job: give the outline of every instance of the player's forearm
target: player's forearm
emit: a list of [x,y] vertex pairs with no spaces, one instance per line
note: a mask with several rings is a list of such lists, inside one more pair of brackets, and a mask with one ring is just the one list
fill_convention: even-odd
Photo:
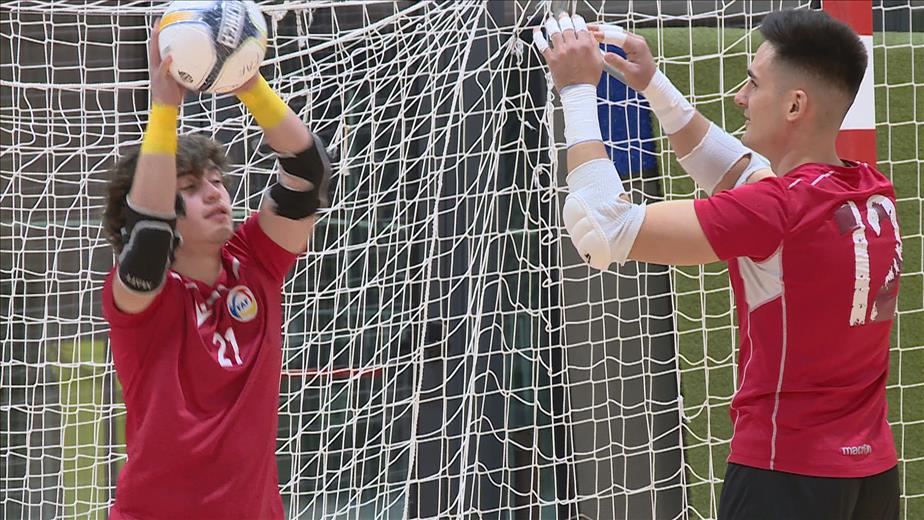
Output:
[[312,135],[306,126],[294,111],[289,108],[287,114],[281,123],[272,128],[265,128],[263,129],[267,144],[277,152],[283,154],[295,154],[305,150],[313,145],[313,140]]
[[176,200],[176,161],[177,133],[176,128],[178,113],[178,107],[154,103],[141,148],[131,189],[127,197],[132,205],[153,214],[168,216],[174,215]]
[[593,141],[578,144],[567,149],[567,163],[568,171],[571,172],[579,166],[587,162],[598,159],[608,159],[603,143],[599,141]]
[[258,75],[236,94],[253,115],[263,130],[267,144],[277,152],[280,166],[277,182],[270,187],[261,207],[259,222],[262,229],[277,244],[294,253],[303,252],[307,245],[307,238],[313,227],[315,212],[327,203],[327,182],[331,169],[329,159],[322,143],[311,133],[300,119],[270,87],[262,76]]
[[[259,74],[236,93],[239,98],[251,112],[263,131],[267,144],[279,154],[283,169],[278,181],[290,190],[298,192],[317,192],[330,170],[329,161],[321,143],[316,143],[313,135],[297,115],[268,84],[263,76]],[[316,207],[309,212],[314,213]],[[322,199],[324,194],[319,194]]]
[[565,126],[564,130],[567,147],[567,164],[569,172],[586,162],[596,159],[608,157],[603,143],[597,115],[596,90],[595,86],[587,84],[565,86],[560,93],[563,107]]
[[720,154],[710,155],[708,150],[701,149],[706,142],[707,136],[712,128],[711,122],[696,110],[689,123],[680,130],[668,136],[672,148],[678,158],[681,166],[707,193],[713,194],[735,187],[741,175],[750,164],[749,151],[736,139],[725,132],[728,143],[731,149],[726,151],[724,159]]
[[178,110],[176,106],[154,101],[138,159],[132,185],[127,197],[127,205],[121,210],[125,220],[122,230],[124,241],[118,260],[118,284],[113,288],[115,303],[122,311],[130,313],[141,312],[152,302],[163,286],[167,269],[172,261],[172,253],[177,244],[175,229],[177,216],[176,165],[177,134],[176,129]]
[[692,106],[662,72],[658,71],[653,76],[648,86],[641,91],[646,98],[669,139],[681,166],[701,188],[710,194],[727,189],[744,182],[756,171],[770,166],[738,140],[710,122]]
[[597,269],[606,269],[613,263],[624,263],[644,217],[645,208],[630,202],[614,165],[607,155],[602,141],[596,109],[596,93],[594,85],[582,84],[569,86],[562,89],[562,102],[565,115],[565,135],[568,146],[567,159],[569,173],[567,179],[569,190],[562,212],[563,221],[575,247],[586,262]]
[[697,111],[695,111],[690,121],[678,131],[667,135],[670,142],[671,146],[677,157],[682,157],[688,154],[700,143],[707,133],[709,129],[709,121]]
[[296,154],[310,147],[313,143],[311,134],[302,121],[268,84],[262,76],[258,75],[246,88],[237,93],[239,98],[253,115],[263,131],[267,144],[277,152],[283,154]]

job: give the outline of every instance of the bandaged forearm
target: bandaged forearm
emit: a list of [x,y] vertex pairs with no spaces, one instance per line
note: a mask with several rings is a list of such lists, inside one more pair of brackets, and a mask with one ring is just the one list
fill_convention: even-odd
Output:
[[564,132],[567,146],[570,147],[583,142],[592,141],[602,141],[597,111],[597,105],[596,86],[589,84],[577,84],[565,87],[560,91],[565,123]]
[[743,157],[752,151],[744,146],[740,141],[711,122],[708,130],[701,141],[686,156],[677,159],[681,166],[696,183],[701,188],[711,195],[730,169]]
[[765,159],[746,147],[736,138],[732,136],[711,122],[709,129],[700,142],[686,155],[678,160],[681,166],[700,187],[711,195],[731,168],[743,157],[750,155],[751,159],[748,166],[737,179],[735,186],[743,184],[752,173],[760,169],[770,167]]
[[738,177],[734,185],[735,188],[746,183],[752,174],[759,170],[770,169],[771,166],[768,160],[755,152],[751,151],[750,161],[748,165]]
[[582,164],[570,173],[567,180],[570,192],[563,207],[563,220],[574,245],[584,260],[594,268],[605,270],[614,262],[621,265],[626,261],[641,227],[645,214],[645,206],[633,204],[619,197],[625,193],[620,176],[609,159],[597,159]]
[[159,103],[153,103],[142,143],[139,153],[151,154],[175,155],[177,150],[177,133],[178,107]]
[[682,94],[661,71],[656,71],[647,87],[640,92],[645,96],[665,133],[669,135],[677,132],[689,123],[695,114],[695,110]]
[[289,108],[276,92],[271,88],[262,75],[258,75],[257,80],[251,88],[238,94],[239,98],[253,115],[258,124],[264,129],[269,129],[279,125],[289,112]]

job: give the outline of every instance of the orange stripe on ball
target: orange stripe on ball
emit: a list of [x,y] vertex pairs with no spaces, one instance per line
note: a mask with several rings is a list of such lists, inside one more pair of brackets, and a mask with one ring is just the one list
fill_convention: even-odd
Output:
[[189,20],[195,17],[195,12],[189,11],[177,11],[166,14],[161,20],[160,27],[161,31],[166,27],[174,23]]

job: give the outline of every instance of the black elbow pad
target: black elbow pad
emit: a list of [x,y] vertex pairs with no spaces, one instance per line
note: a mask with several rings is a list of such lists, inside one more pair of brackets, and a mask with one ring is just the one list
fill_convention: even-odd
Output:
[[328,180],[331,170],[330,160],[322,142],[316,135],[312,134],[314,142],[313,146],[297,154],[289,156],[279,156],[279,162],[284,174],[299,178],[311,183],[311,188],[305,191],[292,190],[278,182],[272,186],[269,193],[275,204],[277,214],[283,217],[295,220],[303,219],[316,213],[318,209],[327,203]]
[[269,193],[275,204],[277,215],[293,220],[299,220],[315,214],[322,203],[318,195],[318,190],[314,189],[307,191],[302,191],[292,190],[277,182],[270,189]]
[[331,171],[330,160],[323,143],[316,135],[312,133],[313,146],[297,154],[291,155],[279,155],[279,163],[286,174],[303,179],[312,183],[315,187],[319,188],[326,183]]
[[167,216],[150,214],[144,210],[137,210],[126,203],[125,210],[126,225],[122,228],[123,248],[119,258],[118,275],[123,284],[130,289],[139,292],[150,292],[159,288],[164,282],[167,270],[174,259],[174,253],[180,242],[180,238],[175,229],[176,219]]

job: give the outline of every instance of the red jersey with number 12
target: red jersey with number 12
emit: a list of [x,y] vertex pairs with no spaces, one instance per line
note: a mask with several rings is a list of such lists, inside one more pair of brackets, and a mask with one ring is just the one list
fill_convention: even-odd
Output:
[[283,519],[275,454],[281,363],[281,283],[297,257],[273,242],[260,228],[255,214],[244,223],[222,250],[223,273],[212,287],[170,271],[161,292],[146,310],[138,314],[124,314],[114,304],[112,292],[113,272],[106,280],[103,297],[103,312],[111,326],[110,343],[127,410],[126,431],[128,459],[118,478],[115,501],[109,518],[132,520],[155,518],[186,519]]
[[729,461],[747,466],[821,477],[861,477],[880,473],[898,464],[893,439],[887,420],[886,383],[889,364],[889,337],[896,305],[901,259],[901,246],[893,186],[882,174],[864,163],[841,166],[805,163],[781,177],[769,178],[695,202],[695,210],[707,238],[718,256],[728,262],[740,327],[738,388],[729,411],[734,428]]

